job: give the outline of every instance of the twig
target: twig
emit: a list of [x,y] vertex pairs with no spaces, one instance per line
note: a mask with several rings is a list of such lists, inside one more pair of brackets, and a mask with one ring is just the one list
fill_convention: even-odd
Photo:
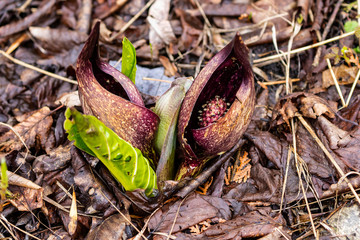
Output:
[[145,239],[143,240],[147,240],[147,239],[137,227],[122,213],[108,197],[103,193],[101,189],[99,190],[100,192],[103,196],[118,212],[125,220],[128,223],[139,233],[141,234],[141,236]]
[[184,201],[186,200],[187,196],[179,203],[179,205],[174,219],[170,230],[168,235],[167,240],[169,240],[172,232],[174,228],[176,221],[180,211],[180,208]]
[[[351,31],[353,32],[346,33],[339,36],[334,37],[321,42],[316,43],[311,45],[296,49],[290,51],[290,54],[293,54],[305,51],[306,50],[324,45],[331,42],[344,38],[352,35],[355,34],[355,31]],[[254,60],[253,63],[259,63],[266,62],[270,60],[278,59],[288,54],[288,52],[284,52],[286,53],[283,53],[266,57]]]
[[300,32],[301,28],[301,24],[299,24],[296,20],[295,23],[293,33],[290,38],[289,40],[288,47],[287,63],[286,68],[286,73],[285,77],[286,83],[286,94],[289,94],[291,91],[292,93],[292,85],[289,81],[290,77],[290,68],[291,54],[290,54],[293,42],[294,39],[296,35]]
[[[338,12],[343,1],[344,0],[338,0],[336,4],[333,11],[331,16],[329,19],[328,23],[327,23],[322,35],[321,39],[322,41],[325,39],[329,32],[332,26]],[[318,48],[316,54],[314,58],[313,66],[315,67],[318,66],[322,48]]]
[[140,239],[141,235],[143,235],[152,217],[160,208],[158,208],[154,210],[149,217],[145,223],[140,233],[137,234],[133,239],[133,240],[137,240]]
[[61,76],[47,71],[34,66],[17,59],[4,52],[3,50],[0,50],[0,54],[7,58],[16,64],[20,65],[33,70],[41,73],[54,78],[77,85],[78,84],[77,81],[72,80],[68,78],[64,77]]
[[212,164],[209,168],[205,170],[198,176],[187,183],[177,194],[175,195],[183,198],[193,191],[206,181],[215,171],[233,155],[245,142],[245,140],[244,139],[240,139],[238,143],[230,150],[224,154]]
[[345,101],[343,96],[338,82],[334,72],[331,65],[329,58],[326,58],[326,59],[328,66],[329,69],[334,82],[338,93],[342,103],[343,107],[345,107]]
[[206,24],[208,28],[211,28],[211,26],[210,22],[207,17],[203,9],[198,1],[199,0],[194,0],[194,1],[198,8],[202,16],[203,17]]
[[18,239],[15,235],[9,228],[1,219],[2,218],[8,225],[9,223],[6,219],[1,213],[0,215],[1,216],[0,218],[0,222],[3,226],[14,239],[18,240]]
[[[282,84],[286,83],[286,80],[280,80],[276,81],[262,82],[261,83],[261,84],[266,85],[271,85]],[[295,79],[290,79],[290,82],[298,82],[301,80],[297,78]]]
[[[343,176],[345,175],[343,171],[330,153],[325,146],[318,137],[314,131],[311,127],[305,120],[302,116],[297,113],[296,114],[296,115],[303,125],[314,139],[323,151],[333,165],[342,177]],[[349,182],[348,178],[344,178],[354,196],[360,205],[360,199],[354,188],[350,182]]]
[[[360,76],[360,68],[356,76],[350,91],[349,95],[345,104],[345,106],[346,108],[349,104],[354,91]],[[358,2],[360,2],[359,0]]]
[[119,32],[113,35],[110,39],[110,41],[113,41],[115,39],[124,32],[140,17],[155,1],[156,0],[150,0],[137,14],[133,16],[134,17],[122,27]]
[[20,37],[15,40],[7,50],[6,52],[7,54],[11,54],[15,49],[19,47],[19,46],[23,41],[28,39],[28,35],[25,33],[23,33]]
[[159,79],[146,77],[141,78],[144,80],[152,81],[156,81],[168,83],[172,83],[172,81],[168,80]]

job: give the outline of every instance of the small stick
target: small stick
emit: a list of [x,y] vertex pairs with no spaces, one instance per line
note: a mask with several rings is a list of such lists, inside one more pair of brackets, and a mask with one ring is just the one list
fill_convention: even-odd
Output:
[[[321,42],[320,42],[310,45],[301,48],[295,49],[290,51],[290,54],[293,54],[305,51],[306,50],[324,45],[331,42],[344,38],[352,35],[355,34],[355,31],[351,31],[353,32],[346,33],[339,36],[334,37]],[[289,54],[288,52],[284,52],[284,53],[279,54],[254,60],[253,63],[260,63],[275,59],[278,59]]]
[[[280,80],[276,81],[262,82],[261,83],[261,84],[266,85],[271,85],[282,84],[286,83],[286,80]],[[301,80],[298,78],[294,79],[290,79],[290,82],[298,82]]]
[[123,26],[118,33],[114,34],[115,35],[110,38],[110,41],[113,41],[115,39],[129,28],[143,13],[144,12],[155,2],[155,0],[151,0],[135,15],[134,15],[132,19]]
[[[322,35],[321,40],[324,40],[328,34],[332,26],[338,12],[343,1],[344,0],[339,0],[336,4],[333,11],[331,16],[324,30]],[[318,66],[320,57],[321,55],[322,48],[318,48],[316,54],[314,58],[314,61],[312,65],[315,67]]]
[[[336,169],[340,174],[341,176],[345,176],[344,172],[343,171],[330,153],[325,146],[318,137],[314,131],[311,127],[305,120],[301,115],[297,114],[296,115],[300,121],[317,143],[331,162]],[[360,205],[360,199],[354,188],[348,179],[349,178],[344,178],[344,179],[348,185],[348,186],[358,202]]]
[[19,38],[15,40],[7,50],[6,52],[7,54],[11,54],[15,49],[19,47],[19,46],[23,41],[28,39],[28,37],[26,33],[23,33]]
[[334,82],[338,93],[340,97],[343,107],[345,107],[345,101],[343,96],[338,82],[336,78],[335,74],[333,70],[329,59],[328,58],[326,59],[328,66],[329,69]]
[[68,78],[64,77],[61,76],[47,71],[34,66],[17,59],[4,52],[3,50],[0,50],[0,54],[7,58],[16,64],[20,65],[33,70],[41,73],[54,78],[77,85],[78,84],[77,81],[72,80]]

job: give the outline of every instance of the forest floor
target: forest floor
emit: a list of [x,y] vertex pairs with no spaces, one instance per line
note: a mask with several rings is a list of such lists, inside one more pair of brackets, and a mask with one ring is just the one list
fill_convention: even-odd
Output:
[[[360,91],[358,82],[360,75],[359,17],[360,5],[359,1],[327,0],[260,0],[256,1],[244,0],[67,0],[0,0],[0,155],[1,161],[0,208],[0,238],[13,239],[288,239],[360,239],[359,215],[360,161]],[[152,198],[145,197],[141,191],[126,192],[100,161],[76,148],[64,131],[65,110],[72,105],[81,111],[76,73],[76,62],[93,26],[100,19],[100,55],[102,60],[113,65],[120,65],[124,37],[130,40],[136,51],[137,62],[136,85],[142,94],[146,107],[150,108],[169,87],[173,80],[180,77],[196,77],[208,62],[238,34],[248,49],[255,83],[255,108],[250,124],[239,142],[232,149],[210,161],[196,179],[178,182],[169,180],[165,184],[172,189]],[[175,161],[181,161],[182,154],[178,154]]]

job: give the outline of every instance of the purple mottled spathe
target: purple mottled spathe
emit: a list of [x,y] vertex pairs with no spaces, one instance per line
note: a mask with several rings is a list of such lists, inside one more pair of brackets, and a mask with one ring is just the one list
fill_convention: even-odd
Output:
[[109,64],[101,60],[99,56],[99,30],[100,22],[97,22],[94,27],[79,56],[77,62],[76,74],[79,85],[79,92],[82,105],[85,114],[94,115],[123,139],[129,142],[135,147],[140,149],[145,155],[151,152],[153,138],[159,123],[159,119],[157,115],[145,107],[141,95],[131,80]]
[[[233,40],[212,58],[199,74],[184,98],[180,112],[178,127],[178,138],[180,147],[185,157],[179,170],[177,179],[193,175],[198,167],[202,166],[206,160],[217,155],[229,150],[239,141],[250,122],[254,107],[255,97],[254,83],[252,70],[248,58],[248,52],[247,48],[242,41],[240,36],[236,35]],[[224,113],[214,121],[210,121],[205,127],[199,120],[199,111],[203,114],[203,106],[217,98],[225,99],[228,104],[225,115]]]

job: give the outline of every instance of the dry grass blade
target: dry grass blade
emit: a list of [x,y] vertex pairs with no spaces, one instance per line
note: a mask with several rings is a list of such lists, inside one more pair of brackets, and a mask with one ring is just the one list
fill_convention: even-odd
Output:
[[296,136],[295,131],[294,119],[292,117],[291,122],[291,124],[293,140],[294,155],[295,161],[295,165],[297,170],[299,181],[306,205],[312,227],[313,233],[315,238],[318,239],[318,234],[316,230],[312,215],[309,203],[306,195],[306,191],[304,187],[302,179],[303,171],[302,172],[299,168],[299,162],[298,158],[297,153]]
[[11,223],[1,214],[1,218],[0,221],[10,234],[12,235],[14,239],[19,239],[14,235],[15,234],[10,231],[9,230],[3,222],[4,221],[10,226],[13,228],[14,228],[23,233],[26,235],[38,240],[42,240],[41,239],[27,232]]
[[271,60],[278,59],[287,55],[290,53],[291,54],[299,53],[307,50],[313,48],[321,46],[334,41],[350,36],[355,34],[355,31],[351,31],[353,32],[346,33],[336,37],[317,43],[311,45],[296,49],[292,50],[289,52],[287,52],[279,54],[266,57],[258,59],[255,59],[253,62],[254,64],[266,62]]
[[[325,146],[318,137],[314,131],[311,127],[305,120],[301,115],[297,114],[296,115],[300,121],[314,139],[323,151],[328,158],[339,173],[342,177],[346,175],[345,174]],[[354,188],[347,178],[346,177],[344,178],[349,187],[351,191],[354,195],[358,203],[360,204],[360,199]]]
[[287,158],[286,167],[284,178],[282,190],[282,192],[280,206],[280,212],[282,212],[283,204],[285,193],[287,181],[288,176],[288,172],[290,163],[291,155],[291,150],[290,146],[289,146]]
[[0,50],[0,54],[7,58],[16,64],[20,65],[24,67],[28,68],[46,75],[63,81],[71,83],[76,85],[78,84],[77,81],[72,80],[68,78],[63,77],[59,75],[52,73],[37,67],[31,65],[15,58],[6,53],[2,50]]
[[358,71],[352,86],[348,97],[346,102],[345,104],[346,108],[349,104],[354,91],[359,79],[360,75],[360,68],[359,71]]
[[180,208],[184,201],[186,200],[187,196],[180,202],[180,203],[177,210],[174,220],[168,235],[167,240],[169,240],[172,232],[174,228],[176,221],[180,211]]
[[345,101],[343,96],[338,82],[332,67],[331,64],[330,60],[327,58],[326,60],[332,77],[336,87],[336,89],[338,93],[342,103],[343,107],[345,107],[346,106]]

